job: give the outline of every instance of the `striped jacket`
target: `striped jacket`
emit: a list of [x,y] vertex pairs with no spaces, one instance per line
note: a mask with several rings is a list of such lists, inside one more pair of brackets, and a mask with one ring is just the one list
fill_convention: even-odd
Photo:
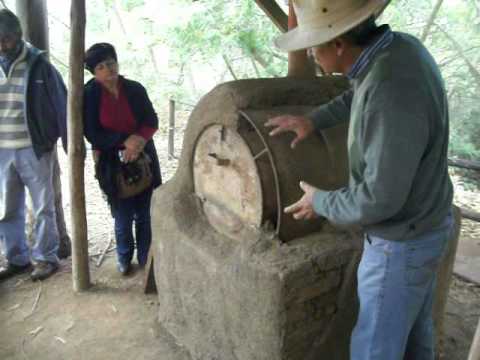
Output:
[[[0,148],[13,149],[28,147],[32,145],[24,115],[24,93],[25,89],[24,78],[24,74],[26,70],[26,61],[27,48],[24,46],[21,52],[9,67],[8,73],[4,73],[5,67],[0,73]],[[4,62],[2,58],[0,61]]]
[[34,152],[39,160],[43,154],[51,151],[54,147],[59,137],[61,137],[64,149],[66,150],[67,142],[66,110],[67,96],[67,90],[60,74],[48,61],[41,51],[26,43],[27,50],[26,59],[26,68],[24,75],[23,111]]

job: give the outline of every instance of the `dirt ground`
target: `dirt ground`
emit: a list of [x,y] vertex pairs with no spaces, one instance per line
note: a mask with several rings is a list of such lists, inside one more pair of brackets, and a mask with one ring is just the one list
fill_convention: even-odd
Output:
[[[0,284],[0,360],[97,360],[121,359],[128,360],[140,359],[183,360],[192,360],[188,351],[175,341],[161,326],[156,320],[158,303],[156,295],[143,295],[143,272],[137,270],[130,277],[122,278],[116,273],[114,257],[110,255],[99,269],[95,267],[95,261],[91,262],[93,286],[90,291],[82,294],[75,294],[72,289],[70,260],[62,262],[62,270],[44,283],[32,283],[26,275]],[[469,346],[480,312],[480,289],[456,278],[453,282],[447,307],[445,349],[441,359],[450,360],[467,360]]]
[[[142,285],[143,273],[138,270],[128,278],[122,278],[116,273],[114,257],[109,257],[101,268],[92,272],[94,285],[89,292],[78,294],[73,293],[72,289],[70,260],[63,262],[61,271],[44,283],[32,283],[26,275],[0,285],[1,332],[0,339],[0,360],[29,359],[45,360],[76,359],[83,360],[106,359],[141,359],[190,360],[188,352],[176,343],[160,326],[156,320],[158,303],[156,295],[144,295]],[[90,265],[95,268],[94,261]]]
[[[100,267],[95,266],[100,254],[112,236],[112,220],[93,177],[91,160],[88,156],[85,175],[89,236],[90,267],[93,286],[90,291],[76,295],[72,290],[70,259],[63,261],[59,272],[43,283],[33,283],[24,275],[0,284],[0,360],[59,360],[134,359],[191,360],[189,353],[166,332],[156,320],[158,306],[157,295],[143,295],[143,272],[137,269],[130,277],[123,278],[116,272],[114,244],[110,246],[105,260]],[[443,360],[465,360],[480,314],[480,287],[455,277],[451,286],[446,312]],[[176,160],[167,160],[166,134],[162,133],[155,137],[165,180],[175,172]],[[469,203],[473,209],[479,203],[480,195],[465,190],[459,182],[457,194],[462,204]],[[466,222],[462,232],[477,241],[480,237],[480,226],[474,223]],[[65,172],[62,176],[65,212],[68,226],[70,206],[68,195],[68,181]],[[179,130],[176,135],[177,155],[181,144],[182,134]],[[62,170],[67,168],[66,157],[62,152],[60,159]]]

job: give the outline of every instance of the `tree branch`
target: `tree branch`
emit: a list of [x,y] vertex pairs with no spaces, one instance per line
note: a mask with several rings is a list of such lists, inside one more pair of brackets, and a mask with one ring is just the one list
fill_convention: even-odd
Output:
[[275,77],[278,77],[278,74],[274,71],[270,69],[269,64],[259,53],[257,49],[253,47],[252,47],[248,50],[250,54],[254,59],[257,63],[258,63],[265,69],[267,73]]
[[425,42],[426,38],[427,38],[431,28],[432,27],[440,9],[443,2],[443,0],[437,0],[437,2],[434,7],[432,11],[420,38],[421,42]]
[[231,75],[234,79],[235,80],[239,80],[234,72],[232,67],[228,59],[225,54],[222,54],[222,57]]
[[278,54],[274,52],[269,52],[270,55],[276,58],[286,62],[288,61],[288,58],[285,56]]
[[259,70],[254,59],[252,58],[250,58],[250,60],[254,69],[255,73],[256,73],[256,77],[259,78],[261,77]]
[[448,165],[454,167],[478,171],[480,171],[480,162],[471,160],[459,159],[448,159]]
[[117,0],[114,0],[112,3],[112,8],[116,18],[126,39],[128,39],[128,34],[127,32],[124,24],[119,11],[118,9]]
[[439,25],[435,23],[434,24],[443,34],[452,44],[455,49],[458,53],[459,56],[463,59],[467,66],[471,74],[476,82],[479,89],[480,89],[480,71],[477,69],[475,67],[468,58],[465,54],[460,44],[445,30]]
[[70,68],[69,67],[68,65],[57,57],[55,57],[52,53],[51,51],[49,54],[49,55],[55,62],[62,66],[66,69]]
[[48,12],[48,16],[56,21],[61,24],[70,31],[70,26],[60,19],[54,15],[50,12]]
[[155,54],[153,49],[153,45],[149,45],[151,46],[148,46],[148,50],[151,61],[153,66],[156,73],[157,74],[159,74],[159,68],[156,59]]

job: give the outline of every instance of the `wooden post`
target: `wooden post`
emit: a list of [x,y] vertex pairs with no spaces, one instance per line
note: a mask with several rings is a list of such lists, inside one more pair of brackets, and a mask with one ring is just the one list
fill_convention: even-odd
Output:
[[49,51],[48,20],[47,22],[48,16],[46,2],[45,0],[16,0],[16,10],[22,26],[25,40],[26,40],[39,49]]
[[286,32],[288,29],[288,17],[282,9],[275,0],[254,0],[257,4],[265,13],[277,27],[281,32]]
[[174,145],[175,123],[175,100],[171,99],[169,101],[169,123],[168,144],[168,157],[169,159],[173,159],[175,157],[174,152]]
[[480,358],[480,318],[479,321],[471,346],[469,355],[468,360],[479,360]]
[[72,267],[73,287],[76,292],[86,290],[90,285],[89,260],[88,253],[88,235],[86,218],[84,172],[84,163],[85,149],[83,143],[83,100],[84,76],[83,63],[85,47],[85,27],[86,21],[85,0],[76,0],[71,2],[71,36],[69,65],[70,69],[69,76],[68,115],[68,148],[70,188],[72,220]]
[[[312,78],[316,76],[314,64],[310,60],[307,55],[307,50],[298,50],[300,51],[289,52],[288,57],[288,76],[291,77]],[[297,19],[292,2],[293,1],[289,1],[289,7],[288,28],[291,29],[297,27]]]

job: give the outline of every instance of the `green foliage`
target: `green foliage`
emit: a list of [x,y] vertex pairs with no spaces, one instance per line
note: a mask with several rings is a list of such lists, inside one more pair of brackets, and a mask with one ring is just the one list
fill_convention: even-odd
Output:
[[[172,97],[188,103],[194,103],[216,84],[238,78],[285,76],[287,66],[286,54],[278,52],[273,45],[273,38],[278,35],[279,31],[252,0],[148,0],[88,0],[87,5],[87,22],[86,47],[95,42],[108,41],[117,47],[122,74],[144,83],[159,113],[167,111],[167,98]],[[446,83],[451,115],[451,155],[478,160],[480,152],[480,0],[444,0],[425,41],[427,46],[439,64]],[[438,0],[393,0],[379,21],[389,23],[394,30],[408,32],[420,38]],[[53,63],[67,76],[69,30],[63,24],[69,16],[69,2],[49,1],[51,50]],[[7,5],[14,10],[14,0],[6,0]]]
[[[450,155],[470,159],[478,159],[480,154],[480,77],[475,77],[475,70],[480,76],[480,2],[476,0],[445,0],[433,23],[425,43],[439,64],[444,77],[448,95],[451,119],[450,126]],[[431,14],[437,0],[425,1],[401,0],[392,3],[385,13],[382,20],[391,24],[394,29],[411,33],[420,37]]]
[[143,6],[145,3],[145,1],[143,0],[123,0],[122,3],[122,4],[127,11],[130,11],[137,7]]
[[[209,69],[218,82],[234,78],[265,77],[278,76],[286,72],[286,58],[277,52],[271,44],[278,31],[270,21],[261,11],[253,1],[237,0],[227,1],[213,1],[205,0],[194,4],[189,1],[180,1],[176,3],[180,6],[191,9],[191,16],[184,21],[176,24],[167,30],[165,40],[172,52],[171,60],[173,65],[184,71],[194,64],[201,64]],[[195,98],[200,94],[192,94]],[[223,68],[223,72],[218,70]]]

